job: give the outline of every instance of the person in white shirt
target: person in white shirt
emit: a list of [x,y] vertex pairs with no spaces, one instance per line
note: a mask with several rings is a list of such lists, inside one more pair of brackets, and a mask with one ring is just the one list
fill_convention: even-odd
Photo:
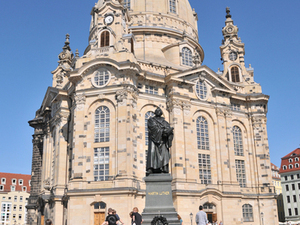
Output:
[[199,211],[196,215],[196,219],[195,220],[197,224],[198,225],[208,225],[207,215],[206,214],[203,210],[203,206],[201,204],[199,207]]

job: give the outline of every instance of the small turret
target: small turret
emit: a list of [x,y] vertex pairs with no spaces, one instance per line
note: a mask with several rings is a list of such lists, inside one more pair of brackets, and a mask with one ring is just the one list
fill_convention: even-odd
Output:
[[72,62],[74,58],[74,54],[73,54],[69,45],[70,43],[69,38],[70,40],[70,35],[68,34],[66,34],[66,39],[65,44],[62,49],[64,50],[58,55],[59,60],[58,62],[58,66],[53,72],[52,70],[53,78],[53,87],[62,88],[67,81],[66,76],[66,74],[72,70]]

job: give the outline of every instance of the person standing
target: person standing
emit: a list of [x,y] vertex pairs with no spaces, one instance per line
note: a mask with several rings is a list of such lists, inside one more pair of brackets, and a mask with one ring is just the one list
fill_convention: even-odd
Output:
[[139,208],[135,207],[134,206],[133,211],[134,212],[130,213],[132,220],[132,225],[141,225],[143,221],[142,216],[138,213],[138,209]]
[[105,220],[102,224],[103,225],[117,225],[117,221],[118,223],[119,221],[116,216],[116,215],[113,214],[113,209],[109,208],[108,211],[108,215]]
[[208,223],[207,216],[205,212],[203,211],[203,207],[201,204],[199,207],[199,211],[196,215],[195,222],[196,220],[197,225],[207,225]]

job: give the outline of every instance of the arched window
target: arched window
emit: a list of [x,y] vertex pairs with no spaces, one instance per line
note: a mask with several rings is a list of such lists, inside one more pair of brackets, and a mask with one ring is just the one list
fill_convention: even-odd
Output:
[[201,117],[198,117],[196,122],[197,138],[197,143],[198,149],[209,150],[209,140],[208,127],[208,123],[206,119],[204,117],[200,116]]
[[189,48],[185,47],[182,50],[182,64],[184,65],[191,66],[193,65],[192,58],[192,52]]
[[106,207],[106,203],[104,202],[96,202],[94,205],[94,209],[105,209]]
[[130,0],[123,0],[123,3],[124,7],[128,9],[129,11],[131,8]]
[[101,38],[101,43],[100,47],[104,47],[109,46],[110,33],[107,31],[105,31],[101,33],[101,37],[100,40]]
[[292,169],[293,167],[293,165],[291,163],[289,166],[289,169]]
[[287,166],[285,164],[283,167],[283,170],[286,170],[287,168]]
[[176,0],[169,0],[170,10],[171,13],[176,13]]
[[244,155],[243,150],[243,149],[242,132],[240,128],[238,126],[234,126],[232,131],[233,133],[234,150],[235,155],[238,156],[242,156]]
[[199,99],[205,100],[207,96],[207,87],[204,81],[198,80],[196,84],[196,93]]
[[231,81],[234,82],[240,82],[239,71],[239,70],[237,66],[235,66],[231,68]]
[[148,129],[147,122],[148,124],[148,119],[154,116],[154,113],[152,111],[148,111],[145,115],[145,145],[148,145],[149,141],[148,133]]
[[295,162],[298,162],[299,160],[299,158],[297,156],[295,159]]
[[211,203],[206,203],[203,205],[203,209],[207,210],[211,209],[209,210],[213,210],[215,207],[215,205]]
[[101,106],[96,110],[95,115],[95,125],[94,136],[95,142],[108,142],[110,137],[110,112],[107,106]]
[[242,207],[243,214],[243,218],[244,222],[252,222],[253,220],[253,209],[251,205],[249,204],[244,204]]
[[289,160],[289,163],[293,162],[293,159],[291,157]]
[[299,168],[299,164],[297,162],[295,165],[295,168]]

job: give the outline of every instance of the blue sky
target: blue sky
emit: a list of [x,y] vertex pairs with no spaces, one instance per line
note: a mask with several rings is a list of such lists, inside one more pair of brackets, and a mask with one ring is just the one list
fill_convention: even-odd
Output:
[[[35,112],[40,106],[47,88],[52,84],[52,71],[57,67],[58,55],[63,47],[66,33],[70,33],[70,45],[74,53],[77,48],[81,56],[88,43],[90,12],[96,0],[76,0],[26,1],[20,0],[10,1],[0,1],[0,57],[1,75],[0,90],[1,102],[0,119],[1,123],[0,130],[0,172],[25,173],[29,174],[31,170],[32,140],[33,128],[29,127],[27,122],[35,117]],[[220,48],[222,37],[222,29],[225,19],[225,9],[228,5],[231,9],[232,18],[239,29],[239,36],[245,44],[245,65],[251,64],[254,69],[254,80],[262,85],[263,93],[270,96],[267,127],[268,131],[271,161],[279,167],[281,158],[299,146],[300,142],[299,97],[298,91],[300,83],[298,66],[300,47],[299,39],[300,31],[300,0],[283,1],[275,0],[254,0],[250,1],[232,0],[215,0],[211,1],[197,0],[189,0],[192,6],[198,14],[199,42],[203,48],[205,53],[204,65],[208,66],[215,71],[222,66],[220,59]]]

